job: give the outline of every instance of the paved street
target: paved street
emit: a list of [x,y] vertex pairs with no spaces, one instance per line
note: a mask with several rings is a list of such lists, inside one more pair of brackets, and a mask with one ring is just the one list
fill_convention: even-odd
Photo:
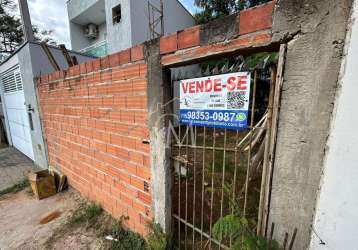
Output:
[[20,181],[27,176],[28,171],[36,168],[32,161],[20,152],[14,148],[8,147],[0,149],[0,191],[12,186]]

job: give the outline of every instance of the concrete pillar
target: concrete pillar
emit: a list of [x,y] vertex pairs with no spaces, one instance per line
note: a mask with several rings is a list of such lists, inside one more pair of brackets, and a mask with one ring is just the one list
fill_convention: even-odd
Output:
[[163,70],[160,62],[159,47],[159,40],[157,39],[146,43],[145,50],[145,57],[148,64],[148,84],[147,88],[148,106],[148,120],[150,131],[151,158],[152,178],[152,191],[154,218],[156,222],[160,224],[164,232],[170,233],[171,225],[171,214],[172,210],[171,201],[171,172],[170,149],[167,145],[167,139],[166,139],[170,116],[166,114],[171,114],[171,105],[164,105],[171,99],[170,82],[170,74]]
[[312,224],[325,154],[330,122],[342,58],[343,48],[346,31],[352,0],[282,0],[277,2],[274,17],[273,28],[274,40],[278,42],[288,42],[288,46],[284,76],[277,140],[276,154],[273,174],[269,229],[272,222],[276,223],[274,237],[282,244],[286,231],[291,237],[296,227],[298,231],[294,249],[301,250],[309,247]]

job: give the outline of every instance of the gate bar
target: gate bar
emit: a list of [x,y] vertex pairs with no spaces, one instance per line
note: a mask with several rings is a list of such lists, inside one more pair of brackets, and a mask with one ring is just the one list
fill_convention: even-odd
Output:
[[[200,233],[210,241],[210,243],[213,242],[218,245],[222,247],[223,249],[228,250],[229,250],[229,248],[219,242],[211,237],[206,233],[199,229],[194,227],[191,223],[187,222],[183,219],[182,219],[177,215],[173,214],[173,217],[179,221],[180,224],[180,222],[191,228],[195,231],[199,232]],[[211,245],[210,248],[208,249],[211,249]]]
[[[224,193],[224,184],[225,180],[226,156],[226,151],[227,133],[227,129],[225,129],[224,134],[224,143],[223,160],[223,166],[222,179],[221,202],[220,218],[223,218],[223,211]],[[221,243],[219,246],[219,250],[221,249]],[[223,240],[220,240],[220,244],[222,241]]]
[[[251,164],[251,156],[253,135],[253,131],[251,128],[251,133],[250,138],[248,156],[248,161],[246,173],[245,188],[245,194],[244,203],[243,216],[246,217],[247,202],[248,196],[248,192],[249,180]],[[256,95],[257,75],[257,71],[255,68],[254,73],[254,78],[253,95],[251,111],[251,116],[250,127],[253,128],[254,124],[255,109],[256,99]]]
[[[181,164],[179,161],[178,167],[179,171],[178,184],[178,214],[180,218],[181,216],[181,180],[181,174],[182,170],[181,168]],[[181,249],[181,224],[179,220],[178,222],[178,244],[179,250]],[[181,155],[181,127],[179,123],[179,133],[178,131],[179,137],[179,147],[178,152],[180,157]]]
[[213,157],[212,162],[212,176],[211,180],[212,182],[211,189],[210,214],[210,231],[209,229],[210,235],[209,233],[210,237],[209,249],[211,249],[212,243],[212,239],[211,241],[212,235],[212,225],[213,209],[214,189],[214,182],[215,164],[215,154],[216,136],[216,129],[214,126],[213,133],[213,148],[212,153]]
[[204,131],[203,146],[203,157],[202,174],[202,190],[201,211],[201,248],[203,248],[202,242],[203,238],[203,218],[204,200],[204,193],[205,171],[205,160],[206,142],[206,127],[204,127]]
[[[193,200],[193,225],[195,228],[195,214],[196,196],[196,158],[197,150],[195,147],[194,152],[194,156],[193,169],[194,175],[193,173],[194,179],[194,184],[193,191],[194,189]],[[196,140],[192,144],[196,145],[197,139],[197,128],[195,125],[194,136],[194,140]],[[195,238],[195,232],[193,229],[193,245],[192,249],[194,250]]]

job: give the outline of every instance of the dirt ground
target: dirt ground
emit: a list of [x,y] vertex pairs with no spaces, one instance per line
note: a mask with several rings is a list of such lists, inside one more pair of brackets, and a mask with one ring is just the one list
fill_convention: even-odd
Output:
[[[83,200],[76,191],[72,189],[40,201],[33,196],[29,188],[15,194],[10,194],[0,197],[0,250],[11,249],[66,249],[101,249],[103,244],[102,239],[99,239],[95,232],[80,227],[68,232],[57,235],[69,217],[83,202]],[[49,241],[51,241],[51,247],[49,247]]]

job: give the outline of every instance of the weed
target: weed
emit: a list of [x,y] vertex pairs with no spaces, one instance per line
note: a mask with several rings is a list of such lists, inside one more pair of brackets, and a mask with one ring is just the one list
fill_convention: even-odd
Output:
[[[46,244],[49,249],[53,248],[53,243],[67,236],[71,233],[85,230],[93,234],[103,242],[103,249],[122,250],[164,250],[169,249],[168,238],[162,231],[159,225],[155,224],[148,225],[149,236],[147,241],[138,234],[129,230],[125,226],[125,221],[129,219],[128,217],[122,217],[118,221],[105,212],[103,210],[100,206],[92,203],[90,204],[84,203],[76,210],[75,210],[66,223],[53,234],[47,242]],[[114,240],[103,241],[106,236],[110,236]]]
[[101,207],[99,205],[91,203],[91,204],[82,206],[74,212],[70,218],[69,217],[68,225],[71,226],[77,226],[83,224],[87,224],[85,225],[90,226],[96,222],[97,218],[101,215],[103,211]]
[[[238,205],[238,201],[232,196],[230,199],[230,209],[233,214],[225,216],[221,218],[214,224],[213,229],[213,236],[221,242],[229,242],[229,241],[233,243],[231,250],[279,250],[278,242],[268,240],[264,237],[258,235],[251,230],[249,220],[244,216],[243,216]],[[231,189],[230,185],[224,188],[224,192],[229,192]],[[256,224],[254,221],[252,224]]]
[[171,249],[170,247],[170,243],[168,235],[165,234],[162,229],[160,225],[154,222],[152,222],[147,225],[149,233],[147,237],[148,247],[149,250],[162,250]]
[[125,217],[122,217],[119,221],[115,220],[112,220],[112,226],[110,231],[109,232],[105,232],[107,235],[111,235],[115,240],[111,242],[110,249],[117,250],[125,250],[129,249],[134,250],[142,250],[147,248],[145,240],[138,234],[128,230],[123,226],[123,222],[129,218]]
[[21,191],[30,185],[28,179],[26,178],[16,184],[12,186],[1,191],[0,192],[0,197],[6,194],[12,193],[16,193]]

